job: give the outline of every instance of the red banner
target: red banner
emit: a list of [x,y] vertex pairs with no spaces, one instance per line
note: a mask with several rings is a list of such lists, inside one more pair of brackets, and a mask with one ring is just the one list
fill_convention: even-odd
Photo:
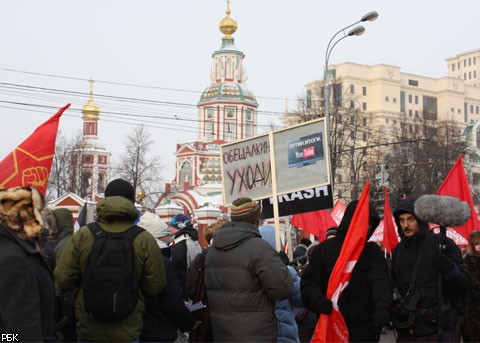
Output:
[[318,237],[320,241],[325,240],[326,234],[326,229],[333,227],[337,227],[336,223],[332,218],[330,214],[327,210],[319,210],[317,211],[307,212],[299,214],[294,214],[292,217],[291,224],[302,229],[307,232],[312,234]]
[[0,188],[4,188],[22,186],[35,186],[42,194],[46,193],[52,163],[55,151],[55,145],[59,122],[59,118],[70,105],[70,103],[63,107],[53,116],[41,125],[25,140],[0,162]]
[[340,253],[329,280],[326,297],[332,301],[332,311],[330,315],[321,314],[312,338],[312,342],[349,342],[349,336],[348,330],[342,315],[339,310],[338,301],[344,289],[348,286],[351,274],[360,255],[363,250],[366,241],[369,221],[369,196],[370,184],[367,182],[357,205]]
[[384,189],[384,222],[383,241],[383,245],[386,251],[391,254],[392,250],[395,248],[398,243],[398,237],[396,231],[396,227],[394,223],[389,204],[388,193],[388,189],[386,186]]
[[460,155],[456,162],[440,187],[437,192],[438,195],[446,195],[456,197],[460,200],[468,203],[471,211],[471,218],[462,226],[453,227],[454,229],[466,239],[472,231],[480,229],[480,223],[477,218],[468,182],[462,160],[463,155]]

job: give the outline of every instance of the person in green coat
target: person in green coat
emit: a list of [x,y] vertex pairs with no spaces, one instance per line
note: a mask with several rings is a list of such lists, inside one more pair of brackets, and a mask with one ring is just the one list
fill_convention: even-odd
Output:
[[[63,291],[78,290],[76,302],[77,333],[80,341],[130,342],[138,341],[143,325],[143,315],[145,308],[143,293],[153,296],[162,291],[166,284],[166,278],[161,253],[153,236],[147,232],[140,233],[135,239],[133,243],[140,286],[138,303],[133,313],[122,319],[111,321],[98,321],[86,312],[83,295],[82,282],[87,260],[94,240],[93,236],[89,228],[85,226],[73,235],[58,261],[54,274],[58,285]],[[138,217],[139,213],[135,207],[135,191],[130,183],[120,178],[109,182],[105,191],[105,198],[97,204],[97,222],[104,231],[115,233],[124,232],[132,226]]]

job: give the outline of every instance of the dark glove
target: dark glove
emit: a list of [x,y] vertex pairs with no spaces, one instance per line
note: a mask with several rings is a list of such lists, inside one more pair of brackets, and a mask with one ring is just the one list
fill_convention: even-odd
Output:
[[439,272],[443,274],[449,273],[449,272],[453,271],[455,267],[455,263],[448,258],[448,257],[443,254],[437,254],[433,259],[433,268]]
[[325,297],[320,300],[317,306],[317,311],[320,313],[326,314],[330,314],[332,310],[332,304],[331,300],[330,300]]
[[379,336],[382,329],[384,327],[389,323],[390,315],[388,311],[386,310],[380,310],[375,312],[374,317],[373,324],[374,334],[375,336]]

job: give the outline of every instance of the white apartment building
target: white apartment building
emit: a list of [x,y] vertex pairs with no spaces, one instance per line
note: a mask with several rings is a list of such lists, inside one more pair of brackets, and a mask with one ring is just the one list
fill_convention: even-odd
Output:
[[[378,131],[387,134],[401,125],[408,125],[418,119],[427,119],[434,122],[448,120],[453,120],[463,129],[474,124],[480,120],[480,49],[459,54],[447,59],[448,75],[439,78],[435,78],[403,72],[400,67],[386,64],[366,65],[348,62],[337,64],[329,65],[329,76],[332,92],[331,106],[340,101],[343,107],[354,109],[360,117],[366,132]],[[306,109],[323,109],[323,80],[317,80],[305,85],[307,92],[305,105]],[[299,121],[292,113],[288,113],[282,117],[282,122],[287,126]],[[339,183],[337,197],[341,198],[348,189],[342,189]],[[474,138],[480,140],[480,128]]]

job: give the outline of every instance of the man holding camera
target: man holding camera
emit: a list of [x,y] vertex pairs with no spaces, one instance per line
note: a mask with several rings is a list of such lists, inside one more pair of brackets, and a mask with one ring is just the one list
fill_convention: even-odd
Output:
[[[392,274],[399,297],[396,301],[396,306],[393,317],[393,323],[398,334],[397,342],[459,342],[456,330],[471,280],[459,249],[451,239],[442,235],[445,243],[441,245],[441,235],[430,232],[428,223],[420,219],[418,215],[419,210],[415,205],[416,197],[408,197],[402,201],[393,213],[401,240],[394,251],[392,258]],[[433,212],[433,207],[426,210]],[[446,248],[440,249],[442,245]]]

